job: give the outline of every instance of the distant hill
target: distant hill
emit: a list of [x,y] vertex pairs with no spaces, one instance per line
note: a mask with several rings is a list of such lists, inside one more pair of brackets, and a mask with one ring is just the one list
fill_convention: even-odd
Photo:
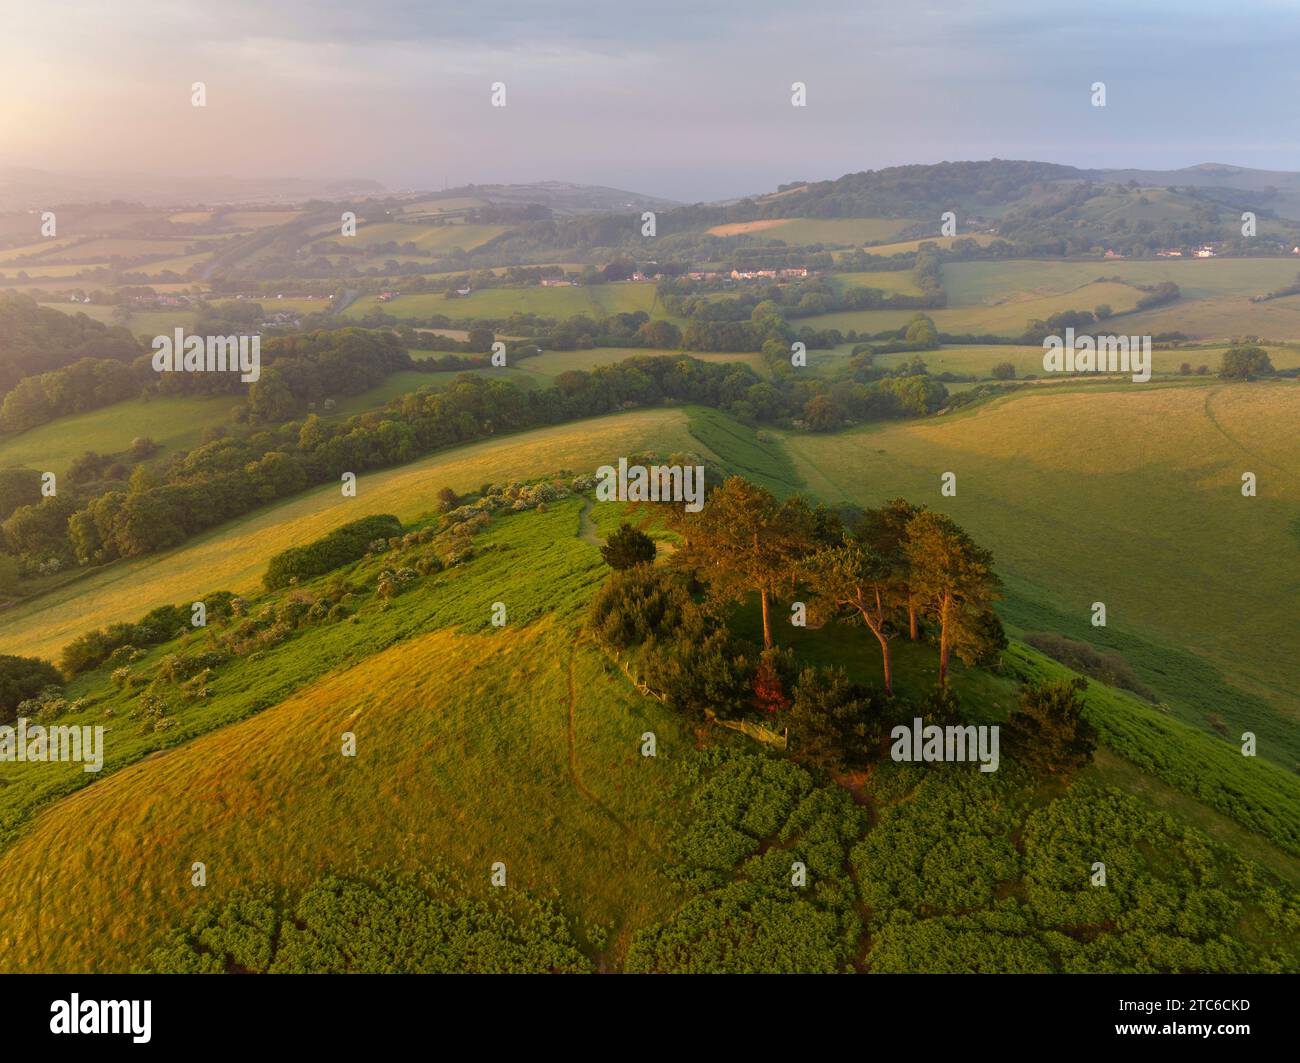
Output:
[[602,186],[586,185],[560,181],[544,181],[526,184],[511,184],[467,185],[437,193],[423,193],[420,198],[427,201],[442,199],[474,198],[498,205],[542,205],[559,214],[599,213],[646,209],[663,209],[680,205],[668,199]]
[[243,179],[226,176],[166,177],[138,174],[82,172],[68,173],[10,166],[0,168],[0,210],[46,209],[52,206],[120,200],[152,206],[296,203],[311,199],[336,199],[353,196],[382,194],[384,187],[376,181],[362,178],[345,178],[322,180],[292,177]]

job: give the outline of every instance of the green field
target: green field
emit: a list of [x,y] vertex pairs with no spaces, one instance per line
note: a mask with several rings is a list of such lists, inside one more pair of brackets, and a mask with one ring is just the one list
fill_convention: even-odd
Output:
[[911,240],[872,245],[864,248],[869,254],[887,256],[903,253],[915,253],[923,243],[932,243],[942,248],[949,248],[957,240],[971,239],[982,245],[986,245],[998,239],[995,235],[984,233],[975,233],[968,236],[943,237],[938,235]]
[[[1189,259],[1081,261],[1075,260],[1001,260],[946,263],[941,271],[948,305],[928,312],[943,332],[1014,336],[1022,333],[1028,321],[1066,310],[1091,310],[1104,303],[1121,316],[1110,327],[1133,335],[1177,331],[1195,339],[1222,340],[1251,334],[1282,341],[1300,337],[1300,296],[1252,304],[1248,298],[1287,286],[1294,281],[1300,262],[1276,258],[1242,259],[1215,258],[1203,260]],[[905,324],[910,312],[885,310],[824,314],[807,320],[819,326],[873,332]],[[1130,314],[1144,293],[1134,285],[1152,285],[1165,281],[1179,284],[1181,300],[1140,314]],[[1124,283],[1098,280],[1116,277]]]
[[[1291,655],[1276,652],[1300,638],[1300,615],[1294,607],[1300,569],[1295,528],[1300,517],[1300,488],[1292,471],[1300,465],[1300,438],[1290,428],[1300,417],[1300,386],[1278,383],[1247,386],[1079,388],[1038,392],[1034,388],[957,415],[820,436],[784,436],[801,477],[820,496],[871,505],[898,494],[948,511],[980,541],[990,543],[1007,584],[1006,616],[1023,629],[1056,631],[1118,648],[1180,717],[1203,729],[1211,712],[1224,717],[1233,735],[1250,728],[1261,736],[1261,755],[1290,768],[1299,761],[1300,671]],[[1259,476],[1259,498],[1244,498],[1239,491],[1244,470]],[[957,496],[940,497],[940,475],[948,470],[957,473]],[[1107,628],[1090,626],[1090,608],[1098,600],[1108,607]]]
[[149,400],[133,399],[82,414],[70,415],[22,433],[0,437],[0,468],[25,467],[63,474],[72,460],[90,449],[101,454],[115,454],[128,450],[134,437],[147,435],[163,448],[162,454],[189,449],[197,445],[204,430],[226,421],[240,400],[236,396],[200,397],[177,396]]
[[[886,369],[895,368],[920,356],[931,374],[950,373],[992,379],[992,367],[1007,361],[1015,367],[1017,379],[1032,374],[1045,379],[1053,378],[1043,370],[1043,348],[1039,346],[1015,345],[947,345],[938,350],[915,353],[890,353],[877,356],[876,364]],[[1183,362],[1189,363],[1194,372],[1201,365],[1208,365],[1211,375],[1217,373],[1226,346],[1188,346],[1152,349],[1153,375],[1178,375]],[[1270,345],[1266,347],[1274,366],[1279,370],[1300,367],[1300,347]],[[1128,335],[1132,319],[1125,318],[1115,322],[1114,332]],[[1107,329],[1103,327],[1095,329],[1098,334],[1107,335]],[[852,347],[846,344],[842,349],[845,355]]]
[[[1010,294],[1051,294],[1073,290],[1102,277],[1118,277],[1132,284],[1153,285],[1167,280],[1178,284],[1185,300],[1210,296],[1262,294],[1291,284],[1300,270],[1300,259],[1278,258],[1235,259],[1231,258],[1080,261],[1058,260],[1021,260],[958,262],[943,266],[944,285],[952,302],[965,306],[1005,298]],[[1089,309],[1087,304],[1076,308]]]
[[341,237],[337,228],[332,229],[332,241],[342,246],[356,246],[367,248],[394,241],[399,244],[412,243],[425,252],[445,252],[457,248],[468,251],[481,246],[508,230],[506,225],[450,224],[430,225],[394,222],[382,222],[370,224],[359,224],[355,237]]
[[[1102,303],[1110,305],[1117,314],[1132,309],[1143,293],[1129,285],[1114,283],[1089,283],[1070,290],[1049,294],[1022,292],[1000,296],[986,303],[961,304],[950,295],[948,307],[925,311],[934,321],[940,331],[958,334],[970,333],[1013,337],[1022,334],[1030,320],[1046,319],[1058,311],[1093,308]],[[917,311],[913,310],[869,310],[828,313],[799,319],[810,326],[872,333],[904,326]],[[948,283],[948,271],[956,266],[944,266],[944,282]]]
[[374,296],[360,298],[343,312],[350,317],[362,317],[371,310],[378,309],[399,318],[425,318],[440,314],[453,319],[503,320],[515,313],[535,314],[542,317],[561,320],[584,314],[594,318],[603,318],[614,314],[644,311],[653,318],[668,317],[658,305],[656,287],[653,283],[621,283],[553,288],[490,288],[477,290],[467,297],[448,299],[440,293],[402,295],[387,303],[378,303]]
[[885,271],[842,273],[832,274],[827,278],[831,285],[841,291],[847,288],[860,287],[909,294],[920,294],[920,290],[915,284],[910,269],[909,270]]

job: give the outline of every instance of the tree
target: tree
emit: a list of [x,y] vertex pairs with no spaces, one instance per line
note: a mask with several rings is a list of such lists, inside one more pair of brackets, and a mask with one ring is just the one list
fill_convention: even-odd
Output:
[[974,543],[963,529],[945,515],[923,511],[907,524],[906,554],[909,560],[911,588],[928,606],[940,625],[939,687],[945,689],[949,660],[954,644],[968,645],[974,637],[973,630],[991,601],[998,597],[998,581],[992,570],[992,554]]
[[780,585],[791,580],[811,534],[812,519],[806,503],[797,497],[780,503],[770,492],[734,475],[712,494],[700,513],[683,513],[675,519],[687,543],[675,556],[681,563],[700,567],[716,596],[739,600],[749,591],[758,591],[761,603],[764,649],[773,647],[770,611]]
[[1268,354],[1263,348],[1255,345],[1235,345],[1224,352],[1219,373],[1221,379],[1230,380],[1249,381],[1260,377],[1273,375],[1275,371]]
[[38,504],[42,498],[41,489],[41,473],[36,470],[22,468],[0,469],[0,520],[6,519],[21,506]]
[[904,336],[909,343],[928,349],[936,349],[939,345],[939,339],[937,330],[932,319],[921,313],[917,313],[907,327]]
[[1003,362],[994,366],[992,370],[992,375],[995,379],[1004,380],[1015,379],[1015,366],[1010,362]]
[[62,686],[64,678],[53,665],[43,659],[6,655],[1,655],[0,660],[0,724],[7,723],[15,719],[16,709],[22,701],[33,698],[49,685]]
[[1086,766],[1091,761],[1096,745],[1096,731],[1083,716],[1084,703],[1078,694],[1087,688],[1087,681],[1080,676],[1067,680],[1055,680],[1022,687],[1018,708],[1011,713],[1004,728],[1009,750],[1015,760],[1036,774],[1069,774]]
[[623,570],[638,564],[652,562],[656,555],[656,546],[653,540],[646,534],[624,522],[619,529],[610,535],[600,549],[605,562],[614,570]]
[[892,677],[889,641],[893,633],[887,629],[888,618],[904,595],[896,578],[896,569],[890,559],[857,539],[846,535],[839,545],[820,549],[807,564],[810,580],[816,594],[837,608],[848,608],[865,623],[880,645],[884,685],[887,692],[892,693]]
[[867,511],[857,530],[857,536],[860,542],[888,560],[893,570],[893,576],[908,614],[908,636],[910,641],[917,641],[919,637],[917,594],[910,588],[909,563],[906,551],[907,527],[910,520],[925,510],[924,505],[914,505],[901,498],[890,500],[884,507]]

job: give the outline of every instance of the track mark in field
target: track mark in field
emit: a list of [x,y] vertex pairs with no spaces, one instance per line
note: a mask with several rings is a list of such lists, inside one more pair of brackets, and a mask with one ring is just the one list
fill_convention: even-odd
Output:
[[1250,450],[1236,438],[1222,425],[1213,412],[1211,404],[1213,397],[1223,389],[1214,388],[1207,392],[1204,403],[1204,412],[1208,420],[1230,443],[1244,454],[1256,462],[1278,471],[1288,471],[1264,457]]
[[602,541],[593,522],[589,516],[594,504],[590,498],[584,497],[582,506],[579,516],[579,524],[577,536],[581,541],[597,546],[602,545]]
[[575,640],[570,649],[568,664],[568,686],[569,694],[567,735],[569,770],[571,780],[580,794],[602,812],[630,839],[660,859],[666,859],[662,853],[635,829],[597,797],[582,781],[578,772],[575,723],[576,703],[576,687],[574,677]]

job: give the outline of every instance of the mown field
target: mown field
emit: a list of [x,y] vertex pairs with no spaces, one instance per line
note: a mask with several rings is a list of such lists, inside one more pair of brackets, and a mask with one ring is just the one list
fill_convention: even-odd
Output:
[[[1203,729],[1212,713],[1222,718],[1233,736],[1249,728],[1260,735],[1261,754],[1289,769],[1299,762],[1300,674],[1293,658],[1277,649],[1300,639],[1300,616],[1293,605],[1300,582],[1300,488],[1292,472],[1300,462],[1300,439],[1290,428],[1300,416],[1300,386],[1278,383],[1247,386],[1079,388],[1025,391],[956,415],[819,436],[789,434],[782,437],[798,471],[817,495],[866,505],[900,494],[945,510],[992,549],[1008,586],[1004,614],[1023,629],[1057,631],[1119,649],[1178,716]],[[1091,627],[1091,604],[1101,600],[1109,611],[1106,628]],[[1241,497],[1241,474],[1257,473],[1259,497]],[[940,475],[957,473],[957,496],[940,497]]]
[[0,652],[56,657],[64,644],[85,630],[117,621],[133,620],[157,605],[185,601],[212,590],[244,591],[257,586],[269,557],[285,548],[318,538],[339,525],[368,514],[388,512],[409,520],[432,508],[434,491],[445,485],[465,492],[485,482],[502,482],[542,475],[559,468],[591,471],[612,458],[644,451],[699,451],[700,445],[689,432],[687,413],[669,409],[612,415],[455,448],[405,466],[360,476],[356,498],[344,499],[336,485],[315,489],[199,536],[176,549],[112,565],[0,614]]

